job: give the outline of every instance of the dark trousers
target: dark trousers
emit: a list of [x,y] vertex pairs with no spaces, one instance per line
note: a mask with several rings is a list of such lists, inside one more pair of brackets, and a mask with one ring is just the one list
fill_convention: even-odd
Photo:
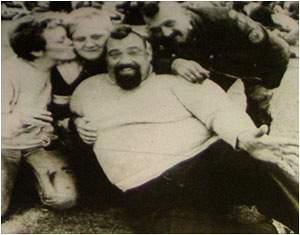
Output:
[[247,155],[240,152],[236,152],[228,145],[221,141],[199,155],[174,167],[157,178],[140,187],[127,191],[125,195],[129,215],[133,215],[132,221],[134,221],[133,225],[138,233],[277,233],[267,216],[262,215],[252,207],[240,211],[236,209],[238,205],[247,205],[251,206],[256,205],[259,211],[266,214],[283,222],[281,218],[277,218],[270,208],[274,206],[283,208],[279,214],[283,212],[289,217],[290,211],[285,210],[284,204],[280,195],[280,190],[264,170],[259,163]]

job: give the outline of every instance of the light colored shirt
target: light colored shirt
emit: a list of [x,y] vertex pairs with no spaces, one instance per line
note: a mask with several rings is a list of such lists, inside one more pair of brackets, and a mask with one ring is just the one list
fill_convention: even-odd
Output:
[[88,79],[81,83],[74,92],[71,101],[71,110],[78,115],[91,121],[98,129],[98,136],[94,146],[94,151],[101,166],[110,181],[123,191],[139,186],[160,175],[180,162],[191,158],[205,149],[220,137],[230,144],[235,147],[238,134],[244,131],[255,128],[253,123],[243,110],[231,102],[224,91],[209,79],[200,84],[193,84],[172,75],[152,75],[142,82],[139,87],[132,90],[123,90],[112,81],[107,74],[101,74]]
[[48,130],[46,130],[40,126],[32,126],[29,128],[20,128],[20,117],[14,114],[19,111],[21,112],[29,108],[42,109],[47,109],[47,105],[50,101],[51,97],[51,85],[49,75],[49,73],[40,71],[32,66],[27,62],[14,56],[13,56],[2,62],[2,70],[1,93],[2,135],[2,148],[11,149],[22,149],[40,146],[50,134]]

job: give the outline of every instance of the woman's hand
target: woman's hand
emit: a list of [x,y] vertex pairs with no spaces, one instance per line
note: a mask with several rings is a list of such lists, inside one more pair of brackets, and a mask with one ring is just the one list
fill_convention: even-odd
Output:
[[97,134],[98,136],[97,129],[90,121],[86,119],[81,117],[77,117],[74,121],[77,131],[80,137],[83,141],[85,143],[90,145],[94,144],[97,139]]

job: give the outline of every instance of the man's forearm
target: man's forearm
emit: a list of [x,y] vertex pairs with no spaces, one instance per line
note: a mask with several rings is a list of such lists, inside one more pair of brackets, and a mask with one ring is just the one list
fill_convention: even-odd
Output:
[[272,172],[277,174],[275,175],[281,174],[285,175],[287,180],[293,183],[299,183],[299,145],[298,140],[280,137],[274,137],[266,135],[267,130],[266,126],[263,126],[253,131],[247,131],[239,134],[238,139],[238,148],[245,151],[250,154],[253,158],[261,161],[268,164],[264,165]]
[[209,123],[209,128],[213,130],[216,134],[226,142],[230,144],[233,148],[237,148],[237,142],[238,136],[242,133],[249,131],[253,131],[257,129],[251,119],[246,113],[241,110],[239,110],[233,106],[232,108],[214,113]]

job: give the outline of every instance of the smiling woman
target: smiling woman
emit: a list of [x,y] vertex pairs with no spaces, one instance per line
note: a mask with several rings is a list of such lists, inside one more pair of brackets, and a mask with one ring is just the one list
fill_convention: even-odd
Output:
[[[74,50],[77,56],[77,60],[68,61],[53,68],[51,72],[51,80],[53,88],[53,99],[50,108],[58,125],[64,129],[68,129],[68,120],[72,115],[69,109],[69,99],[77,85],[82,81],[88,77],[105,72],[106,72],[106,66],[105,61],[102,55],[104,50],[104,45],[108,37],[113,26],[109,15],[105,11],[87,7],[85,8],[80,8],[71,12],[68,16],[68,21],[67,25],[69,29],[70,37],[73,42]],[[58,45],[57,50],[59,51],[60,47]],[[60,53],[56,53],[57,57]]]
[[[82,152],[81,146],[77,147],[80,142],[73,131],[72,113],[69,106],[70,99],[77,86],[85,79],[94,75],[106,72],[106,63],[102,55],[104,51],[104,45],[109,35],[113,25],[110,19],[110,15],[106,11],[93,8],[86,7],[77,9],[68,14],[68,20],[67,27],[69,30],[69,36],[73,43],[74,51],[76,54],[76,60],[65,61],[52,69],[51,73],[52,93],[52,100],[49,106],[49,109],[53,115],[55,130],[59,137],[58,144],[63,147],[66,152],[73,156],[82,155],[78,152]],[[84,155],[84,159],[88,159],[88,156]],[[78,172],[76,173],[80,175],[82,173]],[[57,47],[58,51],[61,47]],[[81,157],[79,156],[77,160]]]
[[71,36],[73,40],[75,50],[79,56],[86,60],[92,61],[100,59],[103,53],[104,45],[109,35],[112,28],[112,23],[108,14],[103,11],[98,10],[93,8],[86,8],[84,9],[80,9],[73,11],[70,15],[71,22],[70,26],[70,30]]
[[[104,45],[109,34],[109,31],[105,28],[103,28],[99,27],[99,19],[95,18],[91,19],[86,19],[81,21],[77,23],[76,29],[72,35],[74,46],[75,49],[79,56],[80,56],[85,59],[93,61],[99,59],[103,53]],[[86,25],[90,25],[87,28]]]

